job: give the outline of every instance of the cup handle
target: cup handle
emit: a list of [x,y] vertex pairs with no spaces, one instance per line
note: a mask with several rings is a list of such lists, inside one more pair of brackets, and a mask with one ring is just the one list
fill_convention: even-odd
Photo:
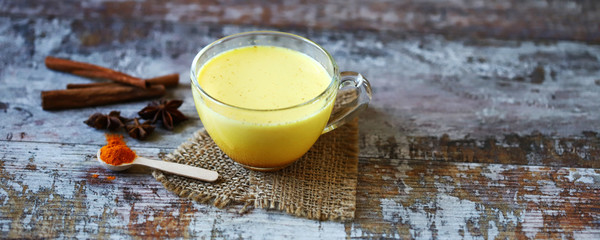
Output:
[[349,71],[340,72],[341,81],[336,98],[332,113],[328,123],[322,133],[323,134],[335,129],[336,128],[355,118],[359,113],[366,109],[372,97],[372,92],[370,84],[367,79],[363,77],[360,73]]

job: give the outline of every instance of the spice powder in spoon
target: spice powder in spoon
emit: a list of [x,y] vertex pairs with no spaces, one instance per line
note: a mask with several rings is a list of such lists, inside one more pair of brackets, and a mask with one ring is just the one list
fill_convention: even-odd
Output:
[[137,156],[134,151],[127,147],[123,139],[123,135],[113,134],[106,134],[107,145],[103,146],[100,151],[101,160],[108,164],[116,166],[127,163],[131,163]]

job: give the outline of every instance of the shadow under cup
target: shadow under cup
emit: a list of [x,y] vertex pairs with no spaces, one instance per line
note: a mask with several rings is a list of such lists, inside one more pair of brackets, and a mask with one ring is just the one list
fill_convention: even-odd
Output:
[[[202,49],[196,56],[191,67],[191,86],[196,108],[205,129],[220,149],[232,159],[247,168],[260,171],[271,171],[283,168],[289,165],[306,153],[324,131],[331,114],[340,82],[340,74],[334,59],[321,47],[308,39],[295,35],[281,32],[261,31],[259,32],[247,32],[229,36],[216,41]],[[331,81],[328,87],[319,95],[303,103],[294,106],[278,109],[250,109],[231,105],[219,100],[219,96],[212,96],[205,92],[199,84],[198,75],[203,66],[212,58],[226,51],[247,46],[273,46],[286,48],[303,53],[317,61],[329,74]],[[269,119],[282,119],[275,116],[285,116],[285,121],[272,121]]]

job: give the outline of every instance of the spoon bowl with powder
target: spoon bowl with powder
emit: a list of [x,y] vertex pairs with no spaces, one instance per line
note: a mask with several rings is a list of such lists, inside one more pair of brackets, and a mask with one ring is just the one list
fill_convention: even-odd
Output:
[[100,163],[106,168],[115,171],[120,171],[125,170],[134,165],[140,165],[149,167],[166,172],[187,177],[204,181],[209,182],[214,182],[218,177],[218,173],[214,171],[208,170],[206,169],[172,162],[160,161],[137,156],[132,161],[128,163],[124,163],[117,165],[113,165],[106,162],[102,160],[101,153],[101,148],[97,153],[97,158]]

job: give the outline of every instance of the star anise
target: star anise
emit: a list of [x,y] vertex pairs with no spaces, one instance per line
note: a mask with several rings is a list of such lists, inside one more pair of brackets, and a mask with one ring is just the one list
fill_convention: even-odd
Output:
[[156,121],[160,119],[162,123],[163,127],[169,130],[173,130],[174,126],[175,125],[183,121],[187,120],[187,117],[181,113],[178,109],[182,104],[184,102],[181,100],[161,100],[158,102],[154,101],[140,111],[138,113],[141,118],[146,119],[150,119],[151,123],[155,123]]
[[146,138],[153,132],[155,128],[154,126],[150,124],[150,121],[145,121],[144,123],[140,123],[138,118],[134,118],[132,124],[129,124],[125,126],[125,128],[129,135],[133,138],[137,139],[142,140]]
[[97,129],[115,130],[126,125],[124,124],[132,120],[121,116],[119,111],[112,111],[107,115],[98,112],[93,114],[85,121],[84,121],[88,126],[93,127]]

